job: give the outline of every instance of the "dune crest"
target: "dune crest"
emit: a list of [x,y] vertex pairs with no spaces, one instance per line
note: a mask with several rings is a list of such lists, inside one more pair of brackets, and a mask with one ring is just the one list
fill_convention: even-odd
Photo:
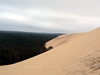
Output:
[[[29,59],[12,65],[4,66],[0,66],[0,75],[99,75],[100,73],[100,28],[96,29],[90,32],[88,32],[83,35],[79,37],[74,38],[73,36],[74,39],[66,43],[62,43],[64,44],[57,46],[58,44],[57,44],[54,46],[55,48],[51,50],[37,56]],[[58,37],[58,39],[56,38],[55,40],[60,40],[60,42],[58,41],[58,43],[60,43],[66,39],[66,38],[63,37],[66,36],[65,34],[64,36],[61,36],[65,39],[63,40],[62,38],[62,41]],[[55,47],[56,45],[57,47]]]

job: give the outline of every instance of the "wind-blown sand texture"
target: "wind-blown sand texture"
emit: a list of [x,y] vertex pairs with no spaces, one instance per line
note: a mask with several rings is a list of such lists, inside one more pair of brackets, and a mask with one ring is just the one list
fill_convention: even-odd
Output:
[[50,47],[51,46],[54,48],[64,44],[65,43],[66,43],[76,38],[78,38],[78,37],[83,35],[85,33],[76,33],[72,34],[67,34],[58,36],[58,37],[51,40],[46,43],[46,48]]
[[[100,75],[100,28],[96,29],[90,32],[85,33],[78,37],[78,36],[69,41],[64,43],[64,44],[58,46],[57,44],[58,47],[53,48],[53,49],[46,52],[35,57],[29,59],[12,65],[4,66],[0,66],[0,75]],[[66,36],[65,34],[64,36]],[[62,41],[64,41],[63,39]]]

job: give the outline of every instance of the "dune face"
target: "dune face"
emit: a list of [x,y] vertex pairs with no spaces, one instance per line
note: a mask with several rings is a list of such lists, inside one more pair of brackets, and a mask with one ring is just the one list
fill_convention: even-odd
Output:
[[[0,66],[0,75],[100,75],[100,28],[99,28],[90,32],[79,35],[77,33],[77,37],[76,34],[72,39],[67,42],[66,42],[61,45],[57,44],[53,45],[54,47],[53,49],[49,51],[32,58],[29,59],[12,65],[4,66]],[[54,40],[58,40],[58,44],[65,40],[67,38],[61,40],[61,37],[67,36],[65,35],[62,36],[61,35],[60,39],[54,38],[56,39]],[[69,39],[71,38],[70,36]],[[52,45],[51,43],[50,45]],[[58,47],[55,47],[56,46]],[[60,42],[59,41],[60,40]]]
[[76,33],[74,34],[67,34],[59,36],[58,37],[53,39],[54,40],[50,40],[50,41],[46,43],[46,48],[49,48],[51,46],[54,48],[64,44],[65,43],[69,42],[70,41],[83,35],[85,33]]
[[96,50],[92,52],[80,58],[79,58],[71,63],[71,64],[68,65],[66,69],[67,73],[67,75],[99,75],[100,73],[100,50]]

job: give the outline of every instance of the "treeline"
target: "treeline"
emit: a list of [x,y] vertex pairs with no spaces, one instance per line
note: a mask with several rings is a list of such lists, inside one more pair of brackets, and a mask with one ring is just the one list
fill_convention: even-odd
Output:
[[46,51],[48,50],[45,48],[45,43],[50,40],[58,36],[59,35],[61,34],[46,34],[40,33],[42,34],[38,33],[34,33],[18,32],[12,32],[8,31],[10,32],[4,31],[0,31],[0,65],[6,65],[15,63],[29,58],[37,55]]

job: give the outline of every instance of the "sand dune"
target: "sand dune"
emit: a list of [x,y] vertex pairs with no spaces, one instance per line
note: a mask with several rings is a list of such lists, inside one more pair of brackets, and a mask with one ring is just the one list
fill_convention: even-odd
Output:
[[[55,48],[49,51],[32,58],[29,59],[12,65],[4,66],[0,66],[0,75],[99,75],[100,73],[100,28],[99,28],[97,29],[96,29],[90,32],[86,33],[83,35],[77,38],[77,37],[72,40],[61,45],[55,45],[53,46],[55,47]],[[59,38],[58,41],[60,40],[61,42],[64,41],[64,40],[61,41]],[[54,46],[58,46],[59,47],[57,47]],[[66,36],[65,34],[64,36]],[[59,41],[58,43],[60,43]]]
[[51,46],[54,48],[64,44],[65,43],[66,43],[72,40],[81,36],[85,34],[86,33],[75,33],[73,34],[66,34],[58,36],[58,37],[51,40],[46,43],[46,48],[50,47]]

